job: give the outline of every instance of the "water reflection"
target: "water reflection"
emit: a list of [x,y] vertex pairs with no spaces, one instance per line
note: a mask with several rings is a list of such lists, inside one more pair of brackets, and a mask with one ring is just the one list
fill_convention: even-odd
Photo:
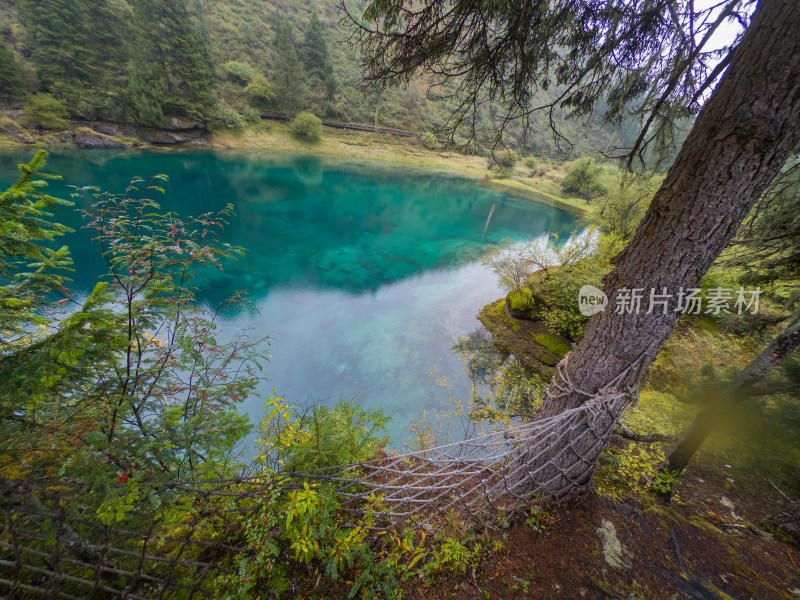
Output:
[[[476,260],[488,245],[506,238],[524,240],[554,231],[565,241],[575,226],[573,217],[550,207],[519,200],[480,187],[464,179],[373,164],[344,162],[319,157],[198,153],[83,152],[50,156],[47,170],[65,178],[49,189],[55,195],[66,195],[69,185],[91,185],[120,193],[133,177],[162,173],[170,177],[162,207],[185,216],[218,210],[232,202],[237,214],[224,233],[223,241],[248,248],[246,257],[219,270],[206,270],[199,279],[201,299],[214,305],[237,289],[248,289],[261,314],[255,317],[243,313],[232,318],[227,325],[255,327],[260,334],[272,334],[272,360],[266,368],[263,395],[274,388],[293,401],[330,401],[357,396],[361,403],[395,410],[394,435],[426,409],[444,404],[448,392],[430,383],[428,373],[432,367],[449,380],[453,393],[469,395],[470,382],[458,357],[449,350],[453,341],[474,329],[477,310],[501,294],[492,276]],[[68,239],[76,265],[75,288],[90,289],[105,267],[78,214],[68,212],[58,216],[78,231]],[[28,157],[0,155],[0,185],[15,178],[15,165]],[[255,419],[261,412],[261,400],[253,398],[245,408]],[[496,207],[484,237],[484,226],[493,203]]]

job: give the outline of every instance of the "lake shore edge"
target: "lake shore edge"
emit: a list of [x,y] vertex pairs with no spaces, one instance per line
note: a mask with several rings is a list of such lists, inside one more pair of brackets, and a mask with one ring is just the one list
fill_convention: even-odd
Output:
[[549,175],[545,178],[504,176],[488,169],[485,156],[469,156],[448,150],[428,150],[416,138],[400,138],[388,134],[340,130],[326,127],[322,140],[314,143],[299,140],[291,135],[288,124],[266,120],[242,130],[210,132],[178,123],[167,129],[155,129],[105,122],[73,122],[63,130],[36,129],[25,126],[18,111],[0,111],[0,151],[15,151],[27,149],[93,149],[174,152],[190,150],[216,152],[270,152],[292,154],[310,154],[349,160],[400,166],[438,173],[444,176],[457,176],[475,180],[479,185],[523,199],[550,206],[581,216],[588,214],[590,208],[582,199],[561,197],[552,192],[559,176]]

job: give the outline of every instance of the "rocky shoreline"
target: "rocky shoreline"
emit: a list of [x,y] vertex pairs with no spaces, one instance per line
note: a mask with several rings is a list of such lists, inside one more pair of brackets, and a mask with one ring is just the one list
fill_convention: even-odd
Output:
[[194,123],[189,123],[173,118],[165,128],[160,129],[103,121],[70,121],[68,127],[59,130],[38,128],[24,125],[22,111],[8,110],[1,113],[4,118],[0,124],[0,131],[7,139],[16,144],[58,146],[69,145],[81,148],[96,149],[123,149],[137,147],[168,146],[179,145],[205,146],[208,142],[208,129]]

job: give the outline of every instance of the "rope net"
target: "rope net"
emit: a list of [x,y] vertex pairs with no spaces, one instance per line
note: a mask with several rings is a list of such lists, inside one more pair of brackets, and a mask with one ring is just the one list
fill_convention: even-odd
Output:
[[80,507],[89,491],[82,485],[50,480],[0,480],[0,595],[9,598],[108,598],[145,599],[215,597],[212,581],[222,571],[235,575],[234,561],[222,559],[244,553],[242,529],[274,489],[290,490],[312,483],[333,489],[351,526],[357,523],[370,510],[377,530],[412,524],[430,533],[455,524],[487,527],[535,502],[552,504],[584,493],[590,488],[597,461],[631,396],[611,390],[598,393],[581,406],[551,417],[456,443],[357,464],[278,474],[268,478],[231,479],[159,485],[159,501],[151,506],[136,506],[125,513],[124,526]]

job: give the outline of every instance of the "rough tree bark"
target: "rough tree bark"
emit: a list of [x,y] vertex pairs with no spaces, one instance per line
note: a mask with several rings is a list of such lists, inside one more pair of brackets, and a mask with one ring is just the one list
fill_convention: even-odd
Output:
[[[672,304],[665,315],[659,306],[650,314],[645,313],[650,290],[677,294],[681,288],[695,287],[738,229],[739,225],[800,141],[800,3],[796,0],[761,0],[722,80],[700,113],[675,162],[628,246],[616,259],[616,266],[603,283],[609,299],[608,307],[589,321],[582,340],[552,381],[537,417],[545,418],[577,406],[618,377],[617,387],[636,397],[642,372],[653,360],[681,316]],[[619,289],[645,288],[645,296],[639,313],[615,313]]]
[[[660,307],[648,314],[649,290],[677,295],[681,288],[694,288],[735,234],[737,228],[800,141],[800,2],[796,0],[761,0],[740,44],[734,51],[728,70],[698,117],[675,162],[628,246],[616,259],[616,267],[603,281],[609,301],[606,310],[590,319],[579,346],[561,362],[536,416],[538,420],[564,414],[565,426],[573,429],[569,435],[552,436],[546,449],[521,447],[514,464],[528,470],[518,484],[548,500],[561,500],[569,488],[573,495],[590,486],[598,458],[608,443],[616,419],[637,396],[642,372],[650,365],[682,314],[673,303],[665,315]],[[616,313],[617,297],[620,289],[645,288],[641,311]],[[589,411],[582,422],[569,424],[575,409],[584,405]],[[619,402],[619,392],[624,392],[629,402]]]

